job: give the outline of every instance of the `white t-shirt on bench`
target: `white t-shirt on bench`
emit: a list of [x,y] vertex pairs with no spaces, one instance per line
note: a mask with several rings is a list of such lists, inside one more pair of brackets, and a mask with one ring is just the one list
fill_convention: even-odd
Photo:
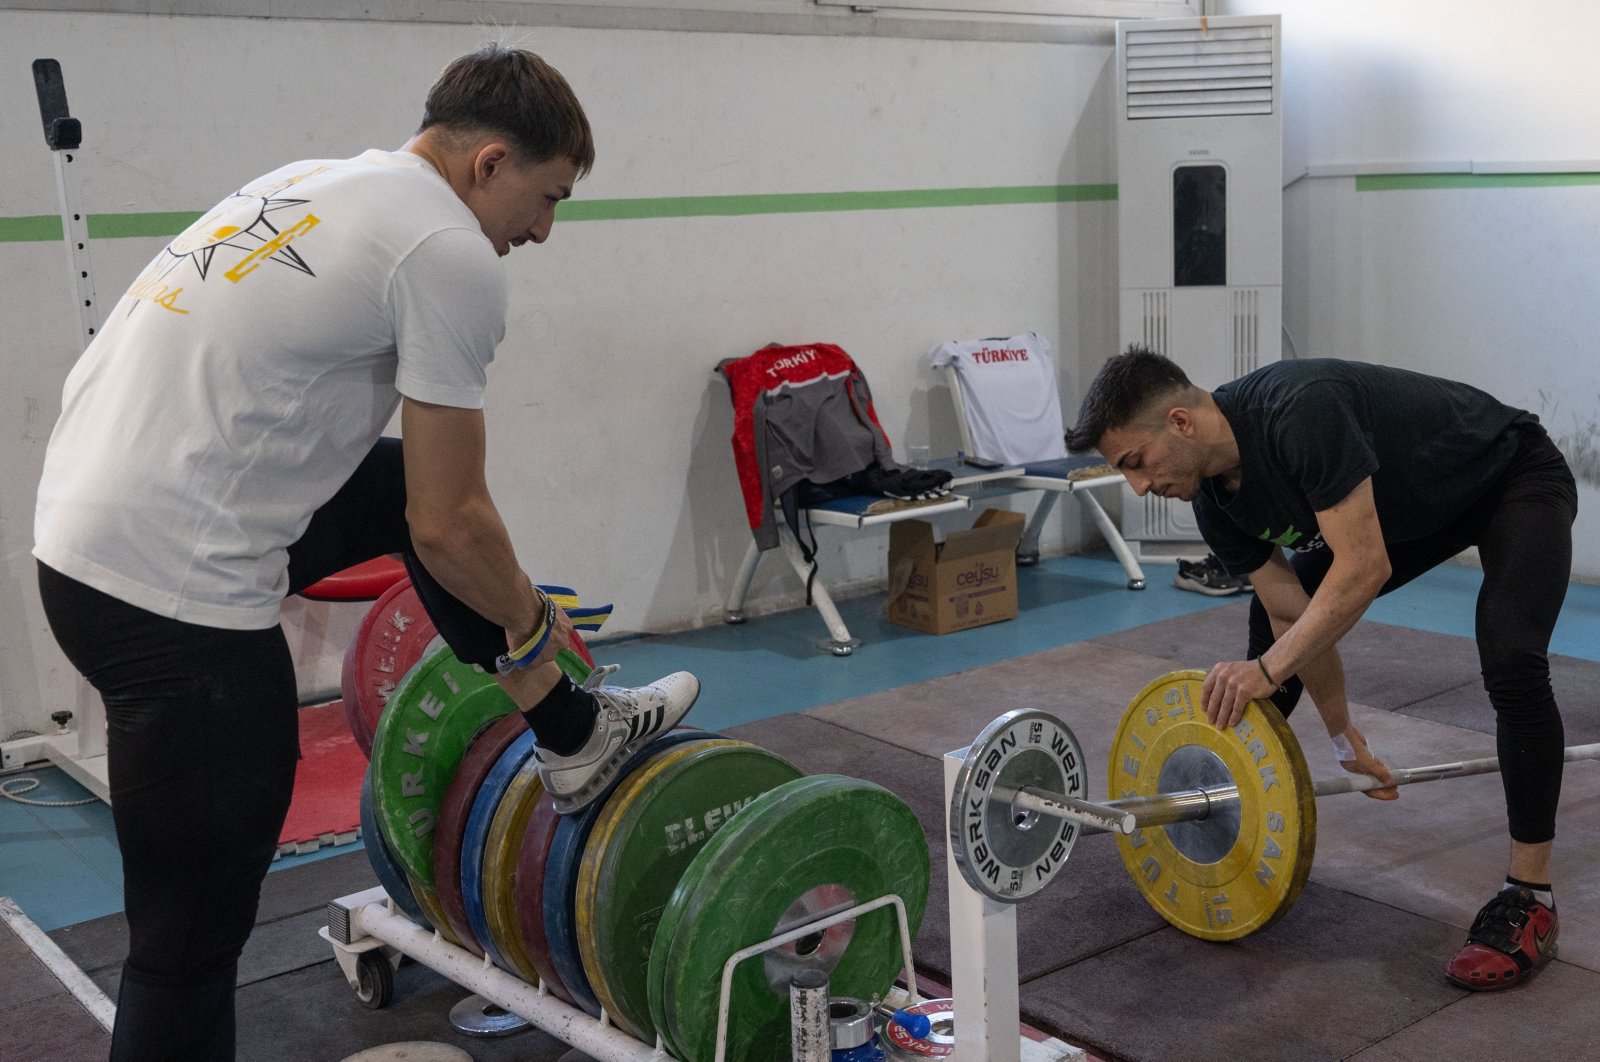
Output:
[[943,343],[929,354],[931,366],[953,365],[961,382],[969,430],[975,457],[1010,464],[1066,458],[1061,408],[1049,343],[1041,336],[1032,332],[1007,338]]

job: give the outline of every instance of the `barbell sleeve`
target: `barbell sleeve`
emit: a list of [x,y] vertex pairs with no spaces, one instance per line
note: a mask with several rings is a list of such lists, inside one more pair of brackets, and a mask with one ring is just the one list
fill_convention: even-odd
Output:
[[1109,807],[1130,812],[1135,822],[1134,829],[1173,824],[1204,819],[1227,803],[1237,804],[1239,797],[1237,785],[1226,784],[1196,788],[1151,796],[1124,798],[1109,802]]
[[1107,804],[1101,804],[1032,787],[1010,790],[997,787],[993,796],[1008,801],[1013,815],[1020,811],[1033,812],[1075,822],[1085,827],[1087,832],[1109,832],[1132,834],[1138,827],[1134,814]]

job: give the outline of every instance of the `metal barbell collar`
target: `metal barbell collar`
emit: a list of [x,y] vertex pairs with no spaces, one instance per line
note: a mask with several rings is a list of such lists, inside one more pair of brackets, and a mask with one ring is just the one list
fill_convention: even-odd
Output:
[[[1009,800],[1013,814],[1037,813],[1078,823],[1086,833],[1111,832],[1129,835],[1142,828],[1203,820],[1227,804],[1239,803],[1238,787],[1231,785],[1218,785],[1104,802],[1087,801],[1027,785],[1015,790],[995,788],[993,798]],[[1498,757],[1486,758],[1391,770],[1396,786],[1499,772]],[[1386,788],[1386,784],[1372,775],[1354,773],[1314,782],[1314,795],[1318,797]],[[1564,762],[1600,759],[1600,742],[1564,748]]]

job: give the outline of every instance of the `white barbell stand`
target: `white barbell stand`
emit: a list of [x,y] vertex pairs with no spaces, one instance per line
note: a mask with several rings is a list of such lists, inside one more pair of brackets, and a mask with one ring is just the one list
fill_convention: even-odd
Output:
[[[950,914],[950,936],[954,1009],[955,1062],[1051,1062],[1086,1059],[1084,1051],[1058,1040],[1036,1041],[1018,1037],[1021,1022],[1016,905],[995,901],[973,889],[962,874],[951,846],[950,824],[947,817],[945,838]],[[953,802],[958,777],[969,749],[964,748],[946,753],[944,759],[946,817]]]
[[[81,178],[83,155],[80,124],[68,115],[59,66],[54,60],[35,60],[34,71],[47,143],[53,155],[69,275],[69,292],[74,304],[79,339],[85,347],[99,330],[102,314],[95,294],[89,255],[87,219],[82,209]],[[95,690],[80,676],[76,676],[72,726],[58,732],[0,744],[0,769],[13,769],[48,760],[103,801],[110,804],[104,705]]]

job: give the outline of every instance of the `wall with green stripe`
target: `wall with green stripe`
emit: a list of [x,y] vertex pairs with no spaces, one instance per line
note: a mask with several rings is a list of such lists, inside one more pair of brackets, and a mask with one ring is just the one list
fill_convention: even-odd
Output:
[[[568,222],[738,216],[1058,203],[1115,201],[1117,188],[1110,184],[1003,187],[742,195],[738,196],[692,196],[599,200],[570,200],[558,206],[557,221]],[[202,215],[200,211],[93,214],[89,215],[90,239],[175,236]],[[0,243],[58,240],[63,236],[59,216],[0,217]]]
[[[1067,397],[1078,393],[1081,365],[1115,347],[1115,191],[1110,126],[1108,45],[511,27],[501,34],[543,54],[573,83],[597,132],[598,163],[561,210],[551,239],[505,259],[511,299],[507,336],[490,371],[490,478],[526,569],[618,606],[607,632],[658,630],[715,621],[749,537],[732,466],[729,399],[712,366],[772,342],[835,341],[863,364],[891,440],[955,451],[957,434],[947,395],[924,362],[938,341],[1039,331],[1055,346]],[[80,165],[97,292],[110,305],[165,240],[233,189],[286,162],[400,146],[417,124],[422,96],[438,69],[487,35],[467,25],[54,14],[0,11],[0,74],[17,100],[31,99],[28,64],[43,53],[61,61],[70,103],[86,129]],[[0,314],[7,323],[8,400],[0,402],[0,435],[30,440],[9,457],[0,488],[0,575],[28,604],[0,617],[0,729],[48,723],[32,707],[72,696],[64,661],[36,660],[30,647],[51,644],[29,590],[29,520],[45,442],[75,350],[53,170],[34,112],[22,105],[0,109]],[[822,533],[821,563],[844,592],[882,588],[887,536]],[[805,590],[785,565],[768,560],[755,577],[753,611],[802,605]],[[1046,549],[1074,548],[1084,535],[1075,507],[1065,507],[1046,530]]]
[[[1032,204],[1116,201],[1116,184],[1096,183],[1000,187],[668,197],[567,201],[558,208],[558,220],[568,222],[738,216]],[[1546,173],[1448,173],[1362,174],[1352,177],[1357,192],[1485,190],[1519,188],[1570,188],[1600,185],[1600,172]],[[91,239],[173,236],[202,215],[199,211],[91,214],[88,221]],[[59,218],[53,214],[0,218],[0,243],[49,241],[62,238]]]

